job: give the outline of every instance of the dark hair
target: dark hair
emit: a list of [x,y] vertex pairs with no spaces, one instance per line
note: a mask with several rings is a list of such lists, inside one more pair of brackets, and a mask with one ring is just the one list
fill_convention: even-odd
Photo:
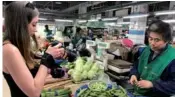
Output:
[[76,30],[77,33],[79,34],[82,29],[79,27],[77,27]]
[[[4,40],[8,40],[19,49],[20,52],[24,58],[27,64],[28,63],[33,63],[33,61],[31,51],[31,42],[30,38],[31,38],[28,31],[28,25],[32,20],[35,16],[39,15],[39,14],[38,10],[34,7],[32,3],[19,1],[15,1],[17,2],[13,2],[8,5],[7,6],[5,9],[5,26],[6,30]],[[37,44],[36,39],[33,39],[35,40],[35,44],[36,42]],[[36,38],[34,37],[36,36],[32,36],[32,38]],[[29,64],[28,65],[30,68]]]
[[49,30],[49,29],[48,25],[45,25],[45,29],[48,30]]
[[69,28],[65,27],[63,33],[62,32],[63,36],[66,36],[67,34],[67,29]]
[[170,42],[172,39],[172,30],[171,26],[167,23],[164,22],[160,20],[155,20],[157,21],[154,21],[149,25],[148,30],[148,34],[150,34],[150,32],[153,32],[158,34],[162,36],[163,40],[166,42]]

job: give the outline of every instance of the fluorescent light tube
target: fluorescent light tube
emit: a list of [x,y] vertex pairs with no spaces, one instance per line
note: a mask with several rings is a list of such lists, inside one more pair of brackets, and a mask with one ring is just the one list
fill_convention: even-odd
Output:
[[90,19],[92,20],[87,20],[90,21],[99,21],[96,19]]
[[39,18],[39,20],[48,20],[45,18]]
[[88,20],[78,20],[78,22],[83,23],[81,22],[86,22]]
[[103,18],[102,20],[104,21],[113,20],[117,20],[119,18]]
[[113,23],[105,23],[106,26],[115,26],[117,24]]
[[55,21],[66,22],[73,22],[73,20],[69,20],[59,19],[55,19]]
[[155,12],[155,15],[166,15],[171,14],[175,14],[175,10],[170,10],[172,11],[169,10],[167,11]]
[[132,22],[120,22],[116,24],[121,24],[119,25],[124,24],[130,24]]
[[164,22],[169,23],[174,23],[175,21],[175,19],[170,19],[172,20],[163,20]]
[[135,15],[125,16],[122,18],[134,18],[147,17],[149,15],[147,14],[141,14],[139,15]]

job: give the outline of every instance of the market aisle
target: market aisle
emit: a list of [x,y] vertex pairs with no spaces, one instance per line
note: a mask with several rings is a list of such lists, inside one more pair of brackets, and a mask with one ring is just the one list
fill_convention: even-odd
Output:
[[3,76],[3,97],[11,97],[9,88],[7,83],[5,79],[4,78]]

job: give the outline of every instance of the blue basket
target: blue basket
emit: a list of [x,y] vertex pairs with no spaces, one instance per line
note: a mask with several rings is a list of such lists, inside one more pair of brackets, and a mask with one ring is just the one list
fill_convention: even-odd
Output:
[[[87,89],[88,87],[88,85],[86,84],[82,86],[77,90],[76,91],[74,97],[77,97],[79,92],[80,92],[81,89]],[[131,93],[127,92],[128,97],[134,97]],[[112,85],[110,84],[108,84],[108,88],[106,89],[112,89]],[[119,89],[119,86],[116,86],[117,89]]]

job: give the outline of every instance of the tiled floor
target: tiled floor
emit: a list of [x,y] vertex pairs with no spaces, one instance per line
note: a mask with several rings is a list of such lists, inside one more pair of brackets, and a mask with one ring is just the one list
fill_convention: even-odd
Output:
[[3,97],[11,97],[9,88],[7,83],[5,79],[3,77]]

